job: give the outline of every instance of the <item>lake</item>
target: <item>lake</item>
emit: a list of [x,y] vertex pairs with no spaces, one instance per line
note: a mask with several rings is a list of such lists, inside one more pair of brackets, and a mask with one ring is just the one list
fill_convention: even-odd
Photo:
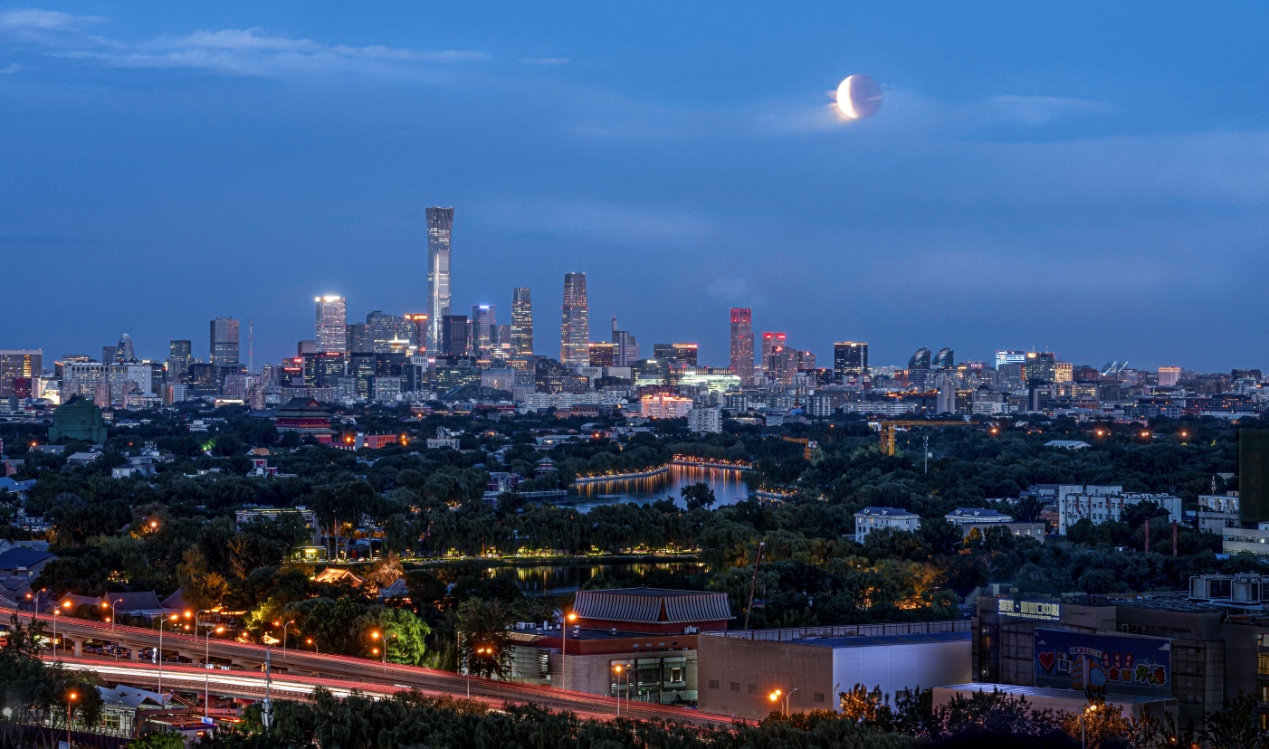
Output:
[[526,596],[557,596],[577,591],[582,585],[600,573],[628,587],[637,587],[644,584],[643,579],[649,573],[656,570],[685,574],[695,573],[701,566],[699,562],[667,561],[663,562],[622,562],[585,565],[546,565],[499,567],[489,569],[489,575],[512,580]]
[[734,469],[671,465],[668,472],[654,476],[634,479],[620,479],[583,484],[576,487],[578,500],[575,506],[583,512],[601,504],[624,503],[648,504],[671,496],[682,507],[681,492],[684,487],[698,482],[707,484],[713,491],[717,501],[715,507],[737,503],[748,498],[749,490],[744,480],[746,472]]

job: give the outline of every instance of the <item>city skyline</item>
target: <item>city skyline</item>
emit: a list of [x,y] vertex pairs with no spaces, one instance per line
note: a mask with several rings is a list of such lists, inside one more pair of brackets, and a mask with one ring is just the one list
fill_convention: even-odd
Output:
[[[508,288],[537,288],[539,309],[555,309],[559,272],[587,267],[594,319],[621,316],[643,341],[697,340],[710,364],[726,363],[727,329],[716,320],[732,306],[752,307],[756,330],[786,330],[825,361],[835,339],[869,340],[873,360],[901,363],[916,346],[949,346],[977,359],[997,348],[1051,349],[1074,361],[1121,360],[1215,371],[1246,365],[1267,307],[1254,281],[1263,273],[1269,101],[1254,29],[1269,9],[1241,4],[1236,28],[1219,17],[1097,6],[1098,28],[1091,31],[1078,9],[961,13],[932,4],[896,9],[801,8],[782,17],[783,34],[771,34],[765,14],[741,8],[722,14],[667,5],[650,12],[584,6],[547,13],[512,8],[496,18],[466,7],[438,18],[418,8],[382,9],[371,19],[346,20],[320,2],[304,13],[231,3],[152,14],[96,1],[0,8],[0,135],[23,146],[7,155],[0,245],[9,273],[24,280],[0,305],[11,319],[38,307],[5,345],[89,352],[127,331],[155,358],[168,338],[191,338],[219,310],[254,323],[260,362],[289,354],[299,325],[298,300],[330,292],[347,296],[359,310],[426,310],[426,206],[459,206],[459,255],[451,293],[454,301],[505,305]],[[886,104],[868,119],[846,124],[831,118],[832,89],[854,72],[880,81]],[[539,326],[538,351],[555,350],[554,325]],[[665,51],[650,65],[645,44]],[[147,297],[164,294],[163,315]]]

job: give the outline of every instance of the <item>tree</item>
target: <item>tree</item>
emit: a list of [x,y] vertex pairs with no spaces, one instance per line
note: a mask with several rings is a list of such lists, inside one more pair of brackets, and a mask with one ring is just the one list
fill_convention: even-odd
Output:
[[716,501],[715,494],[708,484],[702,482],[698,482],[687,486],[681,490],[681,496],[688,511],[710,508]]
[[1203,739],[1215,746],[1226,747],[1230,749],[1253,749],[1269,738],[1269,734],[1261,729],[1258,717],[1257,703],[1254,697],[1241,692],[1238,696],[1232,700],[1221,710],[1209,713],[1205,717],[1202,735]]
[[141,738],[135,739],[126,744],[126,749],[184,749],[185,745],[184,739],[178,733],[168,732],[156,732]]
[[466,664],[468,672],[487,677],[506,677],[510,668],[510,642],[507,632],[508,628],[515,620],[514,610],[508,603],[496,599],[487,601],[473,598],[462,603],[457,609],[458,627],[461,637],[460,663]]

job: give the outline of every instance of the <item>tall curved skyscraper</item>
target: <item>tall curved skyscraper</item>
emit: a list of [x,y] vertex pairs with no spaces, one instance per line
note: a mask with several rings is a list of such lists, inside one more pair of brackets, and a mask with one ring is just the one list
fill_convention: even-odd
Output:
[[586,285],[586,277],[584,273],[565,273],[562,313],[560,362],[567,365],[576,364],[585,365],[589,364],[589,338],[588,305]]
[[454,207],[427,207],[426,213],[428,240],[428,332],[426,350],[435,353],[440,349],[442,319],[451,312],[451,238]]

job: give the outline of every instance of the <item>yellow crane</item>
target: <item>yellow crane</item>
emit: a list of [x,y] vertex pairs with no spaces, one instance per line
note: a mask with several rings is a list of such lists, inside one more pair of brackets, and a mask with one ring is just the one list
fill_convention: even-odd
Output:
[[799,438],[787,436],[781,436],[782,440],[789,442],[798,443],[804,445],[803,456],[808,462],[812,461],[815,452],[818,448],[818,444],[816,440],[812,440],[805,438]]
[[978,425],[971,422],[959,421],[934,421],[912,420],[890,420],[879,422],[880,432],[880,450],[883,455],[892,456],[896,454],[896,432],[899,428],[908,427],[973,427]]

